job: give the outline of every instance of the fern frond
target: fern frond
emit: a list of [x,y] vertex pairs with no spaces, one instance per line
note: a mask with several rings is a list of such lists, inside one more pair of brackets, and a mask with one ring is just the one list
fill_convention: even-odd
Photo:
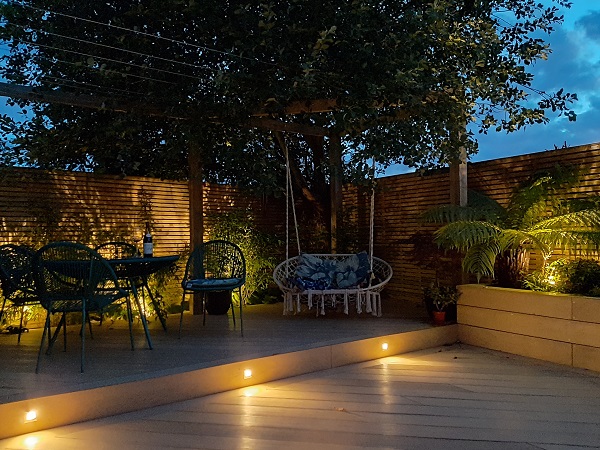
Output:
[[591,231],[600,230],[600,210],[592,209],[594,210],[584,210],[576,211],[548,218],[537,223],[529,228],[529,231],[536,231],[540,229],[580,229],[584,228]]
[[530,245],[531,247],[539,249],[544,254],[549,254],[554,246],[540,237],[533,233],[521,230],[506,229],[498,236],[498,241],[500,248],[500,252],[521,247],[525,245]]
[[475,191],[468,191],[468,202],[467,206],[450,205],[444,205],[432,208],[423,213],[422,220],[432,223],[447,223],[459,221],[481,221],[499,224],[505,220],[506,213],[503,207],[494,200],[482,194]]
[[434,223],[445,223],[459,221],[468,221],[477,220],[477,213],[473,208],[454,205],[444,205],[435,207],[428,210],[422,215],[422,219],[427,222]]
[[600,231],[571,230],[551,229],[538,229],[531,232],[531,235],[536,237],[538,241],[542,242],[549,247],[565,249],[570,248],[586,251],[597,251],[600,247]]
[[462,265],[465,272],[475,274],[477,277],[478,283],[482,276],[494,277],[494,268],[496,257],[500,253],[500,249],[496,241],[491,241],[485,244],[475,245],[470,248],[465,254]]
[[447,224],[435,232],[435,242],[440,246],[447,249],[456,249],[460,251],[466,251],[472,246],[488,242],[495,239],[503,231],[499,227],[492,223],[477,221],[461,221]]

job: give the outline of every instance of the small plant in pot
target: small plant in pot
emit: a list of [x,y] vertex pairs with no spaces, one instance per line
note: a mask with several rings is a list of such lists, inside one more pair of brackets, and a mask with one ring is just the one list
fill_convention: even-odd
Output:
[[436,324],[443,324],[447,321],[456,322],[456,306],[459,294],[455,286],[441,286],[437,280],[424,289],[424,301],[428,314]]

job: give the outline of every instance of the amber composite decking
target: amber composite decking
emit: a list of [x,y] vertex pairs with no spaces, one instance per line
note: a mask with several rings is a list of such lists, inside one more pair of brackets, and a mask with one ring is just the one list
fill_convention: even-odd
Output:
[[528,449],[587,449],[600,447],[600,378],[597,374],[487,350],[455,344],[313,373],[187,401],[0,441],[0,449],[157,449],[180,448],[209,449],[284,449],[288,450],[357,449]]

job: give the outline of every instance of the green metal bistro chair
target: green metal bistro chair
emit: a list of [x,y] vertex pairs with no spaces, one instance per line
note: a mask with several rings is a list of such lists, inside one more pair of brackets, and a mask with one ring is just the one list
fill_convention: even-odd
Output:
[[[81,342],[81,373],[85,369],[85,325],[88,313],[92,311],[100,312],[109,305],[119,300],[125,300],[127,308],[131,348],[134,349],[131,319],[131,306],[127,291],[119,287],[118,280],[113,270],[103,257],[95,251],[81,244],[69,242],[54,242],[42,247],[36,254],[34,260],[34,272],[37,293],[41,304],[47,311],[46,321],[42,335],[36,368],[37,374],[47,332],[49,336],[48,352],[50,352],[61,326],[66,327],[65,317],[67,313],[78,312],[82,314]],[[53,313],[59,313],[63,314],[61,321],[53,336],[50,338],[51,324],[50,320]]]
[[14,307],[20,307],[20,319],[17,331],[18,335],[18,343],[20,343],[21,335],[23,329],[23,321],[25,306],[31,305],[39,303],[37,295],[35,291],[32,267],[34,255],[34,251],[27,247],[21,245],[7,244],[0,246],[0,285],[2,288],[2,295],[3,299],[0,311],[0,323],[4,313],[7,299]]
[[[212,240],[197,246],[190,255],[187,262],[184,276],[182,282],[183,293],[182,297],[179,336],[181,335],[185,294],[202,293],[203,326],[206,320],[206,293],[218,291],[238,291],[240,307],[240,325],[241,333],[243,337],[243,325],[242,308],[243,304],[241,288],[246,280],[246,268],[245,259],[240,248],[233,243],[223,240]],[[235,327],[235,311],[232,299],[230,303],[234,327]]]

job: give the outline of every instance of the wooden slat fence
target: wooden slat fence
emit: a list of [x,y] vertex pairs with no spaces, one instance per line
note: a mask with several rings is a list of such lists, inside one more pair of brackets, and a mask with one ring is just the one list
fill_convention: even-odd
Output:
[[[125,178],[85,173],[46,172],[33,169],[15,169],[0,171],[0,242],[24,242],[38,246],[57,237],[73,239],[89,244],[94,244],[111,239],[139,240],[143,234],[145,218],[144,205],[150,205],[156,255],[185,252],[189,244],[188,186],[186,182],[130,177]],[[460,259],[450,256],[433,257],[431,234],[438,226],[422,223],[420,215],[431,207],[450,202],[450,182],[448,168],[423,174],[405,174],[378,179],[375,206],[374,254],[390,263],[394,271],[394,276],[383,294],[387,302],[421,302],[422,290],[438,275],[447,283],[460,283]],[[585,171],[580,187],[569,195],[580,196],[600,192],[600,143],[469,164],[468,173],[469,187],[484,193],[505,204],[516,187],[537,171],[553,167],[559,163],[579,166]],[[258,224],[268,230],[283,234],[285,223],[285,205],[282,199],[257,198],[245,194],[235,187],[206,184],[205,189],[205,228],[209,230],[216,214],[240,208],[253,210]],[[344,206],[348,222],[344,226],[357,234],[358,250],[369,249],[369,196],[355,187],[347,186],[344,190]],[[532,267],[539,265],[539,255],[532,254]],[[285,249],[277,249],[283,255]]]
[[[136,177],[123,177],[71,172],[49,172],[33,169],[5,170],[0,171],[0,243],[25,243],[37,249],[48,242],[56,240],[73,240],[92,246],[112,240],[122,240],[135,243],[140,247],[146,220],[151,221],[155,255],[183,254],[189,250],[189,199],[187,182]],[[207,232],[216,215],[235,209],[249,209],[255,212],[257,225],[273,229],[273,223],[284,224],[284,214],[281,201],[250,196],[231,186],[205,184],[204,203],[205,227]],[[176,278],[167,285],[165,298],[170,302],[179,302],[180,290]]]
[[[375,207],[374,254],[390,263],[394,271],[394,277],[382,294],[388,302],[421,302],[422,290],[435,278],[437,265],[439,276],[445,284],[461,282],[460,259],[442,254],[438,260],[427,252],[432,249],[430,235],[438,226],[424,223],[419,219],[423,212],[433,206],[450,203],[449,189],[450,185],[448,168],[430,172],[422,176],[412,173],[378,179]],[[488,195],[504,206],[517,186],[525,182],[535,173],[543,169],[550,169],[558,164],[579,166],[583,173],[580,186],[566,195],[573,197],[581,197],[592,194],[600,196],[600,143],[468,164],[468,187]],[[356,188],[346,187],[345,192],[345,207],[357,210],[351,216],[360,232],[365,249],[368,244],[368,230],[369,204],[368,195],[361,195]],[[532,270],[539,267],[540,256],[532,252],[530,264]],[[559,251],[555,253],[553,259],[564,255]],[[429,268],[423,265],[429,262]]]

